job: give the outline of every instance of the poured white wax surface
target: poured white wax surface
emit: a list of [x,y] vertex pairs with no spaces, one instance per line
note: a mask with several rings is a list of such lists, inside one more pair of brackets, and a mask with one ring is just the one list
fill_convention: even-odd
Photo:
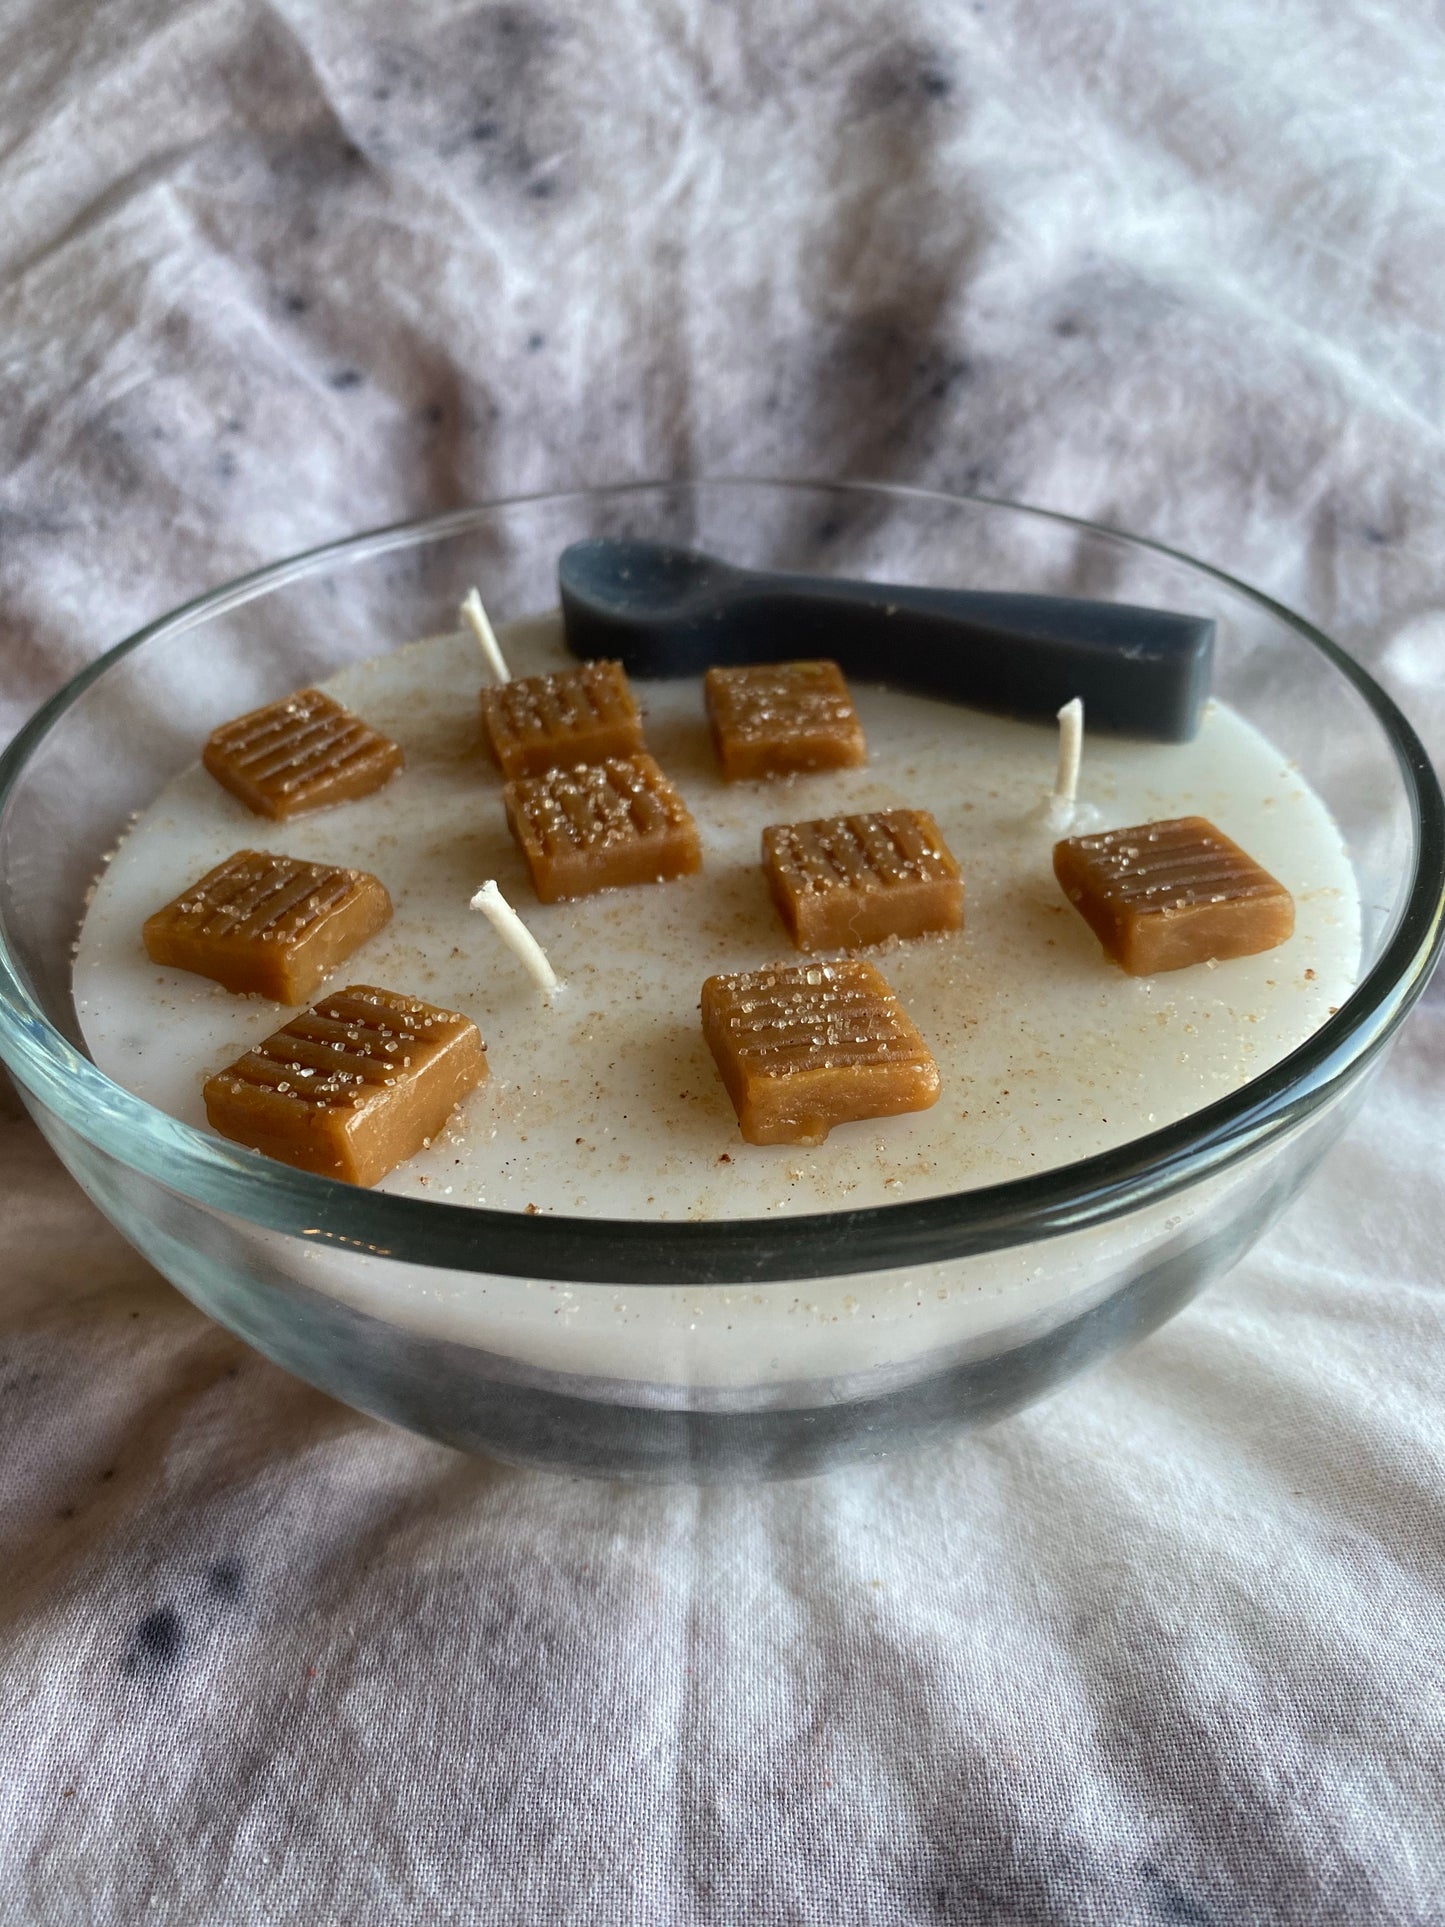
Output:
[[[486,1038],[491,1073],[433,1145],[384,1181],[385,1190],[521,1212],[700,1221],[892,1204],[1025,1176],[1113,1147],[1239,1089],[1309,1036],[1354,986],[1360,947],[1358,892],[1339,834],[1319,799],[1252,726],[1218,703],[1188,746],[1087,737],[1080,795],[1099,829],[1194,813],[1213,820],[1295,893],[1297,932],[1276,951],[1144,980],[1113,967],[1053,879],[1044,799],[1054,779],[1057,731],[860,683],[853,690],[870,748],[866,767],[757,784],[723,784],[715,768],[697,679],[639,685],[649,746],[687,799],[701,830],[705,869],[692,878],[540,906],[506,827],[498,777],[481,748],[475,692],[484,678],[475,642],[461,634],[413,644],[342,672],[326,688],[405,748],[406,770],[371,798],[278,824],[252,815],[197,766],[177,778],[139,819],[100,880],[80,935],[75,992],[86,1039],[101,1070],[149,1102],[203,1129],[202,1081],[285,1021],[287,1009],[148,962],[140,940],[144,918],[236,849],[250,847],[374,870],[393,895],[395,921],[333,973],[331,986],[368,981],[466,1012]],[[773,822],[901,806],[930,808],[966,875],[966,929],[870,951],[933,1051],[943,1092],[931,1111],[837,1128],[821,1148],[746,1146],[701,1035],[697,1001],[704,977],[794,956],[758,868],[760,829]],[[316,1248],[309,1280],[391,1314],[398,1294],[410,1319],[552,1363],[646,1377],[678,1353],[639,1354],[639,1328],[694,1329],[718,1296],[684,1290],[595,1296],[541,1284],[525,1303],[509,1287],[506,1315],[480,1282],[418,1297],[407,1267],[357,1270]],[[743,1294],[792,1324],[776,1357],[757,1332],[738,1332],[735,1364],[714,1357],[704,1376],[795,1375],[795,1341],[806,1328],[817,1370],[875,1361],[879,1333],[846,1333],[868,1315],[856,1280],[810,1290]],[[545,947],[565,987],[547,1001],[468,899],[493,876]],[[569,664],[556,618],[512,625],[501,638],[515,675]],[[901,1281],[899,1357],[940,1319],[931,1275],[927,1306]],[[598,1356],[599,1333],[618,1337],[616,1358]],[[951,1305],[949,1331],[969,1326],[967,1307]]]

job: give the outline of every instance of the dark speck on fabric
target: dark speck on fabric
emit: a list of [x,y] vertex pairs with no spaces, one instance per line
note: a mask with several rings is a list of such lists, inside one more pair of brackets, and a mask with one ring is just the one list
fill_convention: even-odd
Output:
[[961,358],[948,362],[928,383],[926,391],[929,399],[942,400],[954,386],[967,381],[972,373],[969,363]]
[[380,168],[404,153],[415,166],[422,155],[458,164],[473,186],[541,202],[557,198],[570,189],[570,158],[584,143],[577,106],[557,83],[557,56],[575,30],[545,12],[525,6],[471,5],[459,9],[444,28],[439,20],[406,38],[388,37],[372,44],[372,68],[365,91],[368,154]]
[[1151,1897],[1157,1920],[1172,1927],[1218,1927],[1218,1919],[1214,1913],[1191,1899],[1179,1888],[1154,1863],[1144,1862],[1139,1868],[1140,1876],[1152,1891]]
[[226,1557],[214,1562],[207,1571],[207,1583],[209,1590],[218,1597],[229,1600],[239,1599],[244,1593],[244,1569],[241,1562],[233,1557]]
[[355,389],[361,385],[364,378],[360,371],[353,368],[346,368],[333,373],[328,379],[330,385],[334,390],[343,391]]
[[173,1607],[162,1606],[147,1614],[138,1624],[123,1662],[123,1670],[128,1673],[158,1675],[169,1670],[179,1663],[184,1645],[184,1629],[179,1615]]
[[546,336],[540,333],[534,332],[527,338],[527,347],[530,352],[535,352],[541,349],[545,344]]
[[973,494],[987,491],[995,487],[994,472],[987,463],[978,462],[967,465],[949,480],[949,487],[963,494]]
[[294,314],[301,314],[307,311],[309,304],[306,297],[298,293],[290,293],[285,296],[283,306],[290,312]]
[[882,50],[859,74],[853,93],[857,110],[866,114],[904,110],[919,103],[943,101],[953,95],[955,84],[946,64],[932,48],[904,44]]

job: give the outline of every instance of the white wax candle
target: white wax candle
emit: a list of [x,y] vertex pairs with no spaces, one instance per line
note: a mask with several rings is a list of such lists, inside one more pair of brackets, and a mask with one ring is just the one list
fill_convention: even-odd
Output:
[[[1215,703],[1193,744],[1169,746],[1092,737],[1083,794],[1101,828],[1196,812],[1212,819],[1295,892],[1297,931],[1278,951],[1145,980],[1116,969],[1057,888],[1036,813],[1053,777],[1059,732],[861,683],[853,688],[871,750],[867,767],[759,784],[723,784],[716,770],[696,680],[640,685],[649,745],[693,809],[705,848],[700,876],[539,906],[505,825],[498,776],[479,749],[477,645],[461,633],[398,649],[332,678],[330,692],[404,745],[406,770],[372,798],[277,825],[253,816],[197,766],[178,777],[139,819],[100,881],[80,935],[75,992],[86,1039],[102,1070],[161,1109],[205,1129],[201,1081],[285,1020],[282,1008],[149,963],[139,939],[143,918],[235,849],[249,845],[374,870],[393,894],[395,921],[335,972],[332,985],[368,981],[464,1011],[480,1024],[492,1073],[433,1146],[383,1181],[387,1190],[518,1211],[702,1221],[897,1203],[1036,1173],[1117,1145],[1236,1090],[1306,1039],[1352,989],[1359,961],[1359,896],[1339,834],[1320,800],[1256,729]],[[770,822],[902,806],[929,807],[966,873],[965,931],[870,951],[932,1048],[942,1076],[942,1099],[929,1112],[841,1127],[817,1149],[745,1146],[702,1037],[697,1007],[703,977],[793,955],[758,868],[760,829]],[[731,1385],[875,1366],[997,1322],[986,1293],[961,1294],[930,1273],[730,1290],[583,1288],[467,1277],[449,1285],[321,1247],[306,1250],[305,1281],[392,1316],[553,1367]],[[471,900],[478,877],[495,876],[570,987],[555,1005],[478,938]],[[1075,1266],[1072,1240],[1054,1241],[1049,1272],[1001,1253],[992,1283],[1018,1317],[1091,1286],[1105,1254],[1091,1233]],[[507,654],[519,675],[569,664],[555,617],[507,628]]]
[[[478,748],[476,650],[459,635],[410,646],[333,677],[327,689],[405,747],[405,772],[367,800],[277,824],[255,817],[197,766],[179,777],[141,817],[102,878],[84,924],[75,973],[81,1022],[100,1067],[156,1106],[204,1128],[201,1081],[284,1019],[282,1008],[149,963],[139,937],[145,915],[245,844],[373,870],[393,894],[396,918],[328,981],[370,981],[466,1012],[481,1026],[492,1074],[437,1145],[384,1181],[394,1191],[427,1185],[458,1202],[608,1216],[715,1218],[888,1203],[1026,1175],[1106,1149],[1235,1090],[1309,1035],[1353,985],[1359,949],[1357,892],[1338,833],[1318,799],[1250,725],[1217,704],[1188,746],[1097,740],[1089,758],[1089,796],[1106,827],[1195,812],[1212,819],[1296,893],[1297,934],[1278,951],[1146,980],[1123,975],[1063,898],[1027,808],[1053,768],[1057,731],[863,684],[854,691],[870,745],[867,767],[758,784],[723,784],[716,771],[696,681],[642,686],[649,745],[694,810],[705,846],[702,875],[539,906],[504,821],[499,778]],[[838,1128],[823,1147],[796,1150],[745,1146],[702,1037],[696,1006],[704,977],[793,955],[758,866],[760,829],[769,822],[901,806],[931,808],[967,879],[966,929],[957,935],[880,946],[872,955],[935,1053],[944,1093],[930,1112]],[[494,876],[571,988],[564,1008],[542,1006],[526,977],[479,943],[471,900],[478,876]],[[507,647],[524,674],[567,663],[555,621],[512,626]]]

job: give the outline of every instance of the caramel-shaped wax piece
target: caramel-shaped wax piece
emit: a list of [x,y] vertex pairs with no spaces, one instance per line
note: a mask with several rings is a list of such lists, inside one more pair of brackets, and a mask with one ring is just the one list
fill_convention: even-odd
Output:
[[877,944],[892,936],[910,938],[931,932],[957,930],[964,922],[963,877],[930,812],[896,809],[769,826],[762,831],[762,863],[771,893],[795,945],[803,951]]
[[507,821],[527,863],[538,899],[548,903],[613,887],[674,879],[701,869],[701,848],[696,825],[681,797],[651,755],[641,754],[519,779],[504,786]]
[[385,887],[370,873],[244,849],[231,856],[145,921],[142,935],[147,952],[154,962],[209,977],[235,993],[257,993],[288,1005],[305,1001],[328,973],[389,921],[393,907]]
[[365,796],[383,785],[404,763],[400,747],[356,717],[318,689],[306,689],[220,726],[208,739],[202,758],[207,771],[255,813],[278,819]]
[[359,984],[321,999],[205,1083],[204,1099],[209,1122],[218,1133],[287,1164],[361,1185],[371,1185],[430,1142],[440,1131],[458,1102],[488,1074],[485,1049],[475,1024],[463,1016],[384,989]]
[[1206,819],[1194,816],[1066,839],[1055,845],[1052,862],[1060,885],[1111,956],[1131,975],[1147,975],[1269,950],[1289,938],[1294,928],[1294,901],[1289,891]]
[[538,774],[550,769],[643,753],[645,744],[639,710],[625,672],[617,661],[594,661],[567,671],[521,678],[482,688],[480,700],[483,732],[492,759],[507,778]]
[[705,675],[705,700],[713,741],[724,778],[730,781],[807,771],[858,766],[866,762],[866,741],[844,677],[835,662],[820,660],[710,668]]
[[838,963],[794,964],[708,978],[703,986],[701,1004],[704,1035],[737,1114],[743,1140],[755,1144],[821,1144],[835,1124],[929,1108],[939,1097],[940,1077],[928,1048],[882,975],[869,963],[854,959]]

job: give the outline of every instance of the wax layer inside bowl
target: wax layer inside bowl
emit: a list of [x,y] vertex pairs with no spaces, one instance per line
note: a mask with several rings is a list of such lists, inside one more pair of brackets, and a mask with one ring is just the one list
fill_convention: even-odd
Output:
[[[867,767],[762,783],[724,784],[713,760],[698,681],[639,685],[650,748],[682,791],[702,830],[703,874],[550,906],[537,905],[504,821],[500,779],[481,749],[476,695],[484,673],[472,642],[458,634],[402,647],[337,675],[326,688],[405,749],[404,773],[367,799],[274,826],[255,817],[197,766],[174,780],[140,818],[99,882],[80,937],[75,989],[84,1033],[101,1069],[152,1104],[204,1129],[202,1079],[278,1026],[281,1007],[148,962],[139,935],[145,917],[229,853],[247,845],[375,871],[395,900],[395,921],[334,974],[331,982],[368,981],[467,1012],[487,1039],[492,1074],[436,1144],[385,1181],[387,1189],[512,1210],[701,1221],[896,1203],[1029,1175],[1115,1146],[1235,1091],[1302,1042],[1353,987],[1359,959],[1359,899],[1342,840],[1320,800],[1248,722],[1216,702],[1187,746],[1090,739],[1081,793],[1099,828],[1197,812],[1210,818],[1291,888],[1299,908],[1296,935],[1277,951],[1143,981],[1109,964],[1050,873],[1052,834],[1036,808],[1052,782],[1055,732],[858,682],[853,689],[871,751]],[[932,1049],[942,1076],[942,1099],[927,1113],[840,1128],[818,1149],[747,1147],[702,1039],[697,1000],[705,976],[794,956],[759,869],[759,833],[768,823],[890,807],[930,808],[966,874],[966,930],[870,950]],[[549,1005],[467,900],[494,876],[547,949],[566,989]],[[556,621],[513,624],[503,639],[515,674],[569,665]]]

